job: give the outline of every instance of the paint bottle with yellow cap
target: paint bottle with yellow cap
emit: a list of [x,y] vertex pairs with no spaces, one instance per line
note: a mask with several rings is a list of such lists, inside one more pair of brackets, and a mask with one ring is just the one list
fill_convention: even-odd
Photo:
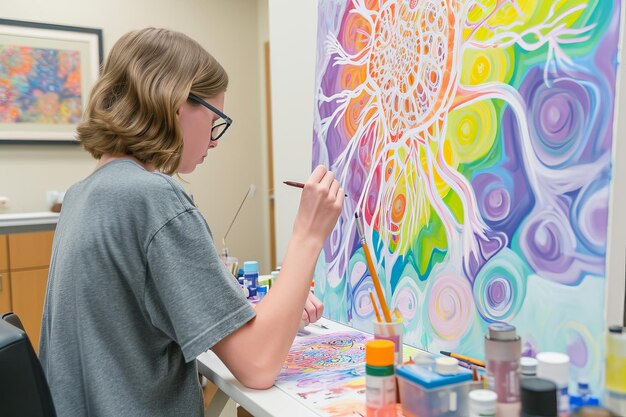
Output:
[[379,340],[368,341],[365,346],[366,354],[366,408],[368,417],[384,417],[396,415],[396,400],[397,396],[394,359],[395,361],[394,343],[388,340]]

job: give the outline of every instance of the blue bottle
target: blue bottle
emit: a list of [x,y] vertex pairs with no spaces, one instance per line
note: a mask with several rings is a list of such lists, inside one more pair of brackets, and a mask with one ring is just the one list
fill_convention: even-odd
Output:
[[258,274],[258,261],[245,261],[244,264],[244,276],[245,284],[249,291],[249,298],[257,298]]
[[267,294],[268,290],[268,286],[266,285],[259,285],[257,289],[257,296],[259,300],[262,300]]

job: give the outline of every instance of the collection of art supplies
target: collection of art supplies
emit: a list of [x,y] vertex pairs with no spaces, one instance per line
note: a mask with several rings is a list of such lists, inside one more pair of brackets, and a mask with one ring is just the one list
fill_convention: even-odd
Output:
[[[562,417],[571,415],[586,416],[626,416],[620,408],[621,404],[606,400],[606,408],[599,407],[599,398],[591,394],[587,381],[583,378],[579,379],[576,392],[568,393],[570,361],[568,355],[556,352],[539,352],[535,358],[521,357],[521,341],[514,326],[503,323],[494,323],[489,328],[485,340],[486,361],[482,361],[452,352],[441,351],[442,357],[437,358],[426,352],[416,354],[412,361],[396,368],[401,406],[405,417],[461,417],[488,416],[509,417]],[[617,395],[626,383],[626,372],[619,366],[626,363],[626,328],[611,328],[609,335],[615,343],[607,348],[607,398],[626,400],[626,395]],[[484,384],[477,382],[477,370],[488,375]]]

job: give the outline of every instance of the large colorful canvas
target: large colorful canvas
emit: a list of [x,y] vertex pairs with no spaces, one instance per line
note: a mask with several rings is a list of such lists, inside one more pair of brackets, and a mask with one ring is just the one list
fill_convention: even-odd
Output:
[[359,209],[365,221],[367,240],[378,263],[378,270],[390,305],[402,313],[405,323],[405,342],[433,351],[450,350],[483,357],[483,337],[490,322],[505,321],[514,324],[523,338],[525,355],[550,349],[569,353],[575,378],[584,375],[597,387],[600,383],[603,343],[607,229],[611,179],[612,133],[621,9],[619,0],[405,0],[320,0],[316,72],[316,107],[313,144],[313,164],[323,163],[331,166],[349,196],[339,222],[325,246],[316,271],[316,291],[326,304],[326,316],[362,329],[371,329],[372,307],[368,297],[372,284],[356,234],[353,213]]

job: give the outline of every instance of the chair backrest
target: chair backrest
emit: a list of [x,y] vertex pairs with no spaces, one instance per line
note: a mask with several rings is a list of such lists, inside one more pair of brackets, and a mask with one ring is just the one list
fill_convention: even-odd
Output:
[[14,313],[4,314],[0,323],[0,416],[14,416],[57,417],[46,378],[40,363],[24,330],[10,323],[11,322],[21,324],[19,319]]
[[2,315],[2,319],[12,325],[23,331],[25,331],[25,329],[21,321],[17,315],[18,314],[12,313],[14,312],[9,312]]

